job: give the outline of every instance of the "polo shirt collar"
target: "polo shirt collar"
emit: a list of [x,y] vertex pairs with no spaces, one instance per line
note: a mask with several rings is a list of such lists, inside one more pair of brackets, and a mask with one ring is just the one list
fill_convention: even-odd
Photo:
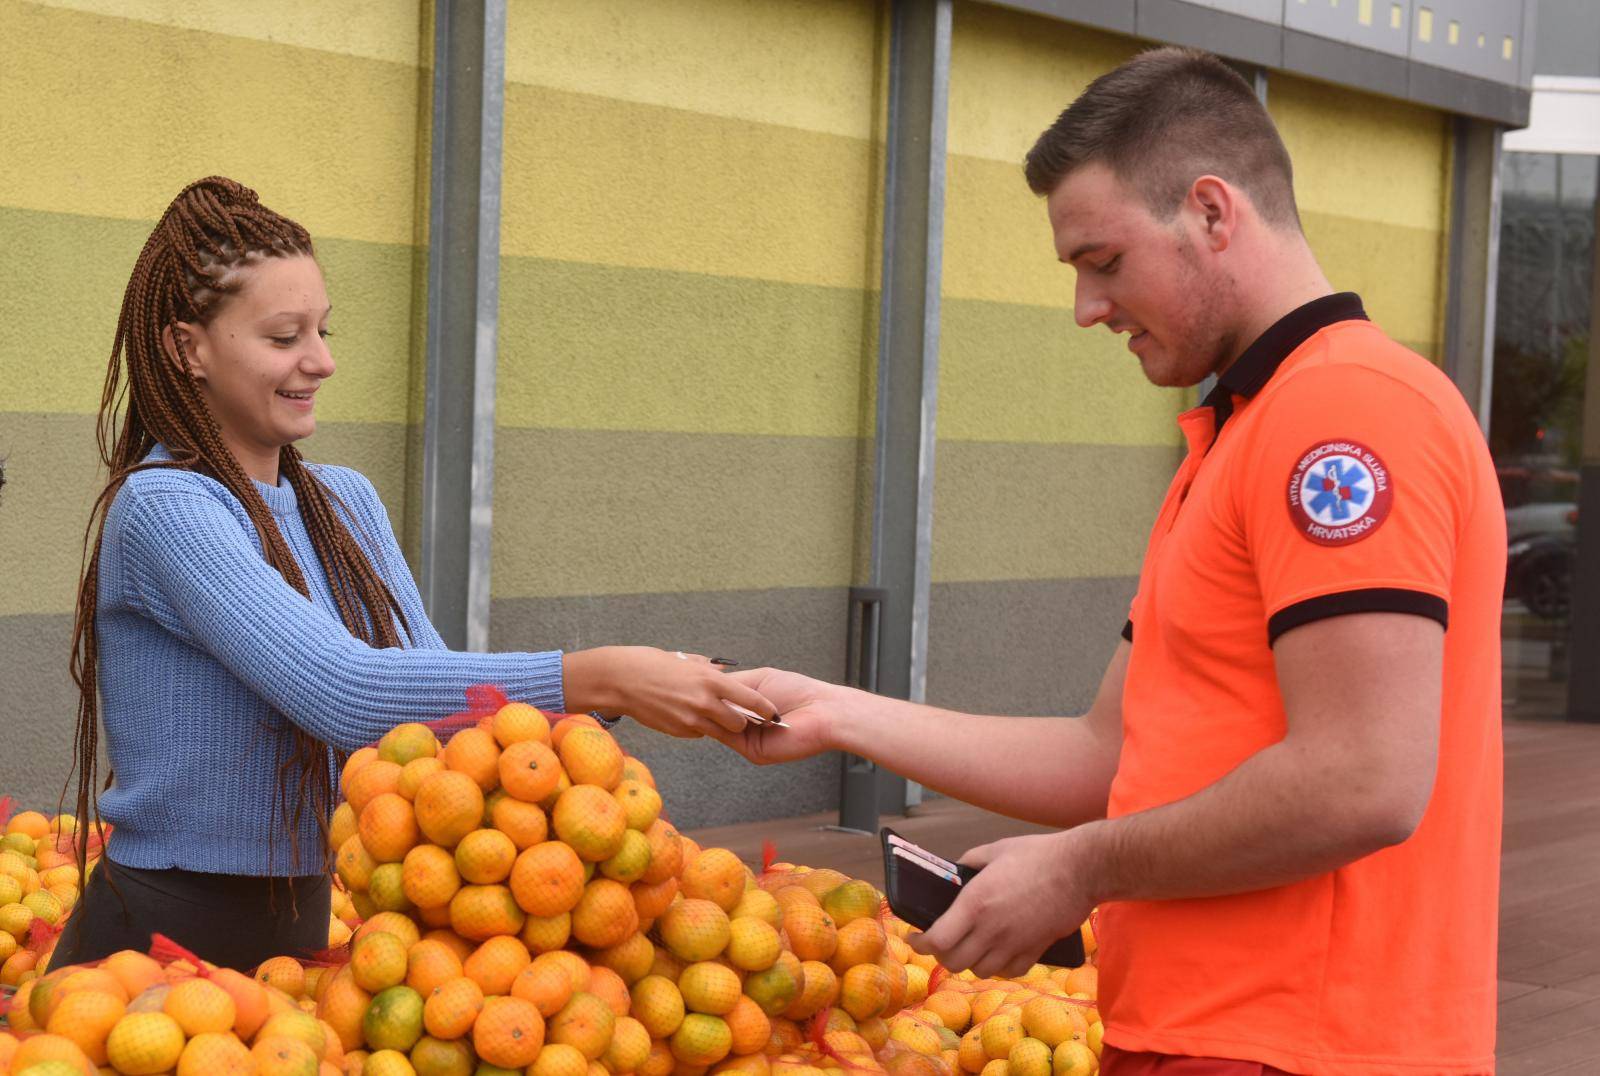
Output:
[[1309,302],[1287,314],[1261,334],[1219,378],[1216,385],[1202,403],[1216,409],[1219,428],[1233,410],[1233,396],[1251,398],[1265,386],[1287,357],[1319,330],[1339,322],[1351,320],[1369,320],[1359,295],[1352,291],[1327,295]]

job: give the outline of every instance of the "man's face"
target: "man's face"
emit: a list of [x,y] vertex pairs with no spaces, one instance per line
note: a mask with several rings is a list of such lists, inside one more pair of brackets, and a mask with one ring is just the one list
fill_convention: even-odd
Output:
[[1046,199],[1057,255],[1077,270],[1074,307],[1077,323],[1086,328],[1102,323],[1115,333],[1129,332],[1128,349],[1137,357],[1148,380],[1159,386],[1194,386],[1234,356],[1235,334],[1228,330],[1232,288],[1205,240],[1205,212],[1189,198],[1170,222],[1155,218],[1140,195],[1101,164],[1088,164],[1069,174]]

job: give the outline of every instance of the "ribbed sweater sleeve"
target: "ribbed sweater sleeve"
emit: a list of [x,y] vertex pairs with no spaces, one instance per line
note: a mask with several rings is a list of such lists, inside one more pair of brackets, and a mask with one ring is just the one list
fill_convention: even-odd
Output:
[[[351,751],[374,741],[397,723],[432,720],[461,708],[466,687],[493,682],[513,698],[556,712],[563,708],[561,652],[485,654],[445,651],[422,610],[408,572],[388,576],[392,588],[409,589],[400,599],[414,628],[432,637],[417,648],[374,648],[351,635],[337,618],[296,591],[263,558],[253,536],[223,503],[203,492],[166,487],[142,490],[127,506],[120,533],[124,601],[174,635],[212,655],[265,702],[311,734],[336,747]],[[392,528],[380,528],[392,547]]]

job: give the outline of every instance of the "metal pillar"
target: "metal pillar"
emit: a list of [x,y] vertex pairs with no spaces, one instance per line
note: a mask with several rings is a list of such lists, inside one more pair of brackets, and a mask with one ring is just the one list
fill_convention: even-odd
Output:
[[1443,366],[1476,414],[1483,432],[1488,433],[1492,390],[1494,331],[1501,204],[1500,171],[1502,129],[1494,124],[1457,115],[1454,120],[1447,298]]
[[1600,722],[1600,663],[1591,658],[1600,646],[1600,196],[1594,206],[1596,222],[1589,345],[1582,414],[1582,459],[1580,474],[1577,543],[1573,577],[1572,613],[1569,630],[1570,677],[1568,687],[1568,718],[1575,721]]
[[506,0],[435,0],[431,137],[426,381],[419,587],[429,616],[451,648],[488,649],[494,417],[506,22]]
[[[880,316],[871,573],[878,644],[875,690],[889,696],[922,702],[926,686],[939,332],[952,0],[894,0],[891,11],[887,145],[884,197],[883,271]],[[903,778],[875,769],[871,781],[863,779],[865,762],[846,758],[842,778],[840,824],[855,829],[875,829],[878,812],[901,813],[906,806],[907,786]]]

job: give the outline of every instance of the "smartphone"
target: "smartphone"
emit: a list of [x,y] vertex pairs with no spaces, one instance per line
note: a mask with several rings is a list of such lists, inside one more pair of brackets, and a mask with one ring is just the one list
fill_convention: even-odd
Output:
[[[979,873],[977,869],[945,859],[916,845],[884,826],[879,830],[884,859],[885,889],[890,908],[897,916],[919,929],[928,929],[953,903],[964,885]],[[1078,967],[1086,961],[1081,931],[1074,931],[1055,942],[1037,958],[1037,962],[1064,967]]]

